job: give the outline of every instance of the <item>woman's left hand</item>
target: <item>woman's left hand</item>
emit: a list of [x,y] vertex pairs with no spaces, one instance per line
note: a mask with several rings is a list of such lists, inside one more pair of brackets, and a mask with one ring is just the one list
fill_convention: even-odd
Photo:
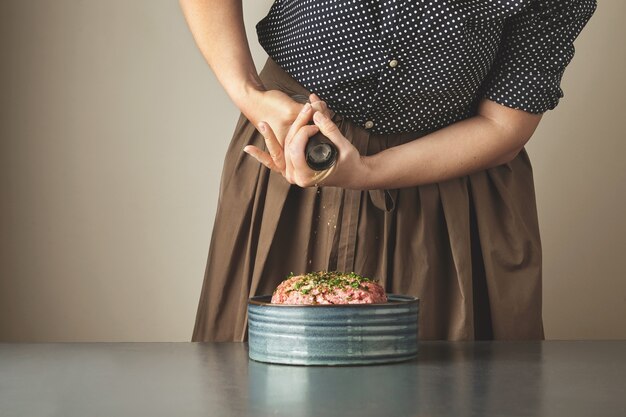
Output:
[[[284,148],[281,146],[272,129],[266,122],[259,122],[259,127],[264,137],[268,153],[253,145],[246,146],[243,150],[254,157],[268,168],[282,174],[289,183],[302,187],[323,186],[333,186],[351,189],[363,189],[365,180],[369,174],[365,159],[352,144],[339,130],[336,124],[329,118],[326,103],[314,94],[310,94],[310,103],[305,104],[286,135]],[[338,149],[337,160],[333,166],[323,171],[313,171],[306,162],[305,149],[309,138],[319,131],[330,139]],[[314,124],[308,124],[312,119]]]

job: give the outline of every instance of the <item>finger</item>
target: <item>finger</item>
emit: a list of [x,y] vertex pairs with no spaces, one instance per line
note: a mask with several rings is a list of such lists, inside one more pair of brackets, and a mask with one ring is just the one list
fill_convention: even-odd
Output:
[[325,102],[321,101],[318,101],[311,103],[312,108],[317,111],[319,111],[323,113],[328,117],[330,118],[331,116],[328,108]]
[[[325,103],[321,98],[314,93],[311,93],[309,96],[309,101],[312,105],[315,103]],[[314,107],[315,109],[315,106]]]
[[[307,125],[311,120],[313,111],[310,103],[305,103],[301,111],[296,118],[296,119],[292,124],[286,136],[284,149],[288,149],[294,135],[300,128]],[[289,152],[284,152],[285,160],[285,177],[290,183],[294,183],[294,176],[295,170]]]
[[276,171],[281,172],[276,166],[272,158],[268,153],[263,151],[257,147],[253,145],[248,145],[242,150],[252,156],[268,168]]
[[313,93],[312,92],[309,96],[309,100],[311,103],[314,110],[323,112],[326,116],[332,119],[331,114],[331,113],[326,102],[322,100],[321,99],[317,94]]
[[285,166],[283,172],[283,174],[285,178],[288,182],[293,184],[293,174],[295,170],[292,162],[290,153],[286,151],[288,146],[287,141],[286,143],[283,154]]
[[306,102],[296,117],[289,130],[286,136],[284,147],[286,149],[289,141],[290,141],[296,131],[301,127],[309,123],[312,119],[312,115],[313,111],[310,103]]
[[293,180],[294,183],[301,187],[322,186],[322,182],[332,174],[338,165],[336,163],[328,169],[320,171],[315,171],[310,168],[306,162],[305,151],[308,140],[314,135],[319,132],[319,128],[314,125],[308,125],[301,128],[295,135],[290,147],[286,152],[290,153],[295,169],[295,174]]
[[315,93],[311,93],[309,96],[309,99],[311,103],[319,101],[322,101],[320,97],[316,94]]
[[305,125],[296,132],[288,148],[284,151],[289,153],[291,163],[296,170],[300,170],[311,169],[306,162],[306,146],[309,139],[319,131],[319,127],[315,125]]
[[269,124],[263,121],[258,124],[264,136],[266,146],[269,154],[278,170],[282,173],[285,169],[285,162],[283,148],[280,144]]
[[294,177],[295,169],[291,160],[291,156],[289,152],[284,152],[285,167],[284,174],[283,174],[285,178],[288,182],[293,184],[294,182]]
[[337,147],[339,152],[348,149],[348,147],[352,146],[351,142],[347,140],[344,136],[340,131],[338,127],[331,119],[327,117],[321,112],[316,111],[313,117],[315,125],[319,127],[322,134],[330,139]]

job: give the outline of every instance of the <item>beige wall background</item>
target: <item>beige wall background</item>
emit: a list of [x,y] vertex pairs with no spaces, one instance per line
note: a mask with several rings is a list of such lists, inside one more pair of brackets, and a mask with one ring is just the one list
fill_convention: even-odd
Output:
[[[239,114],[197,51],[176,1],[150,1],[6,0],[0,3],[0,141],[0,341],[190,341],[217,201],[222,160]],[[566,71],[562,86],[566,96],[556,109],[546,114],[527,148],[533,162],[544,253],[544,318],[547,339],[626,339],[626,221],[624,217],[626,201],[626,135],[623,130],[626,101],[626,50],[621,40],[626,38],[626,2],[600,0],[595,14],[575,44],[576,55]],[[272,1],[244,1],[248,36],[259,71],[267,56],[259,45],[253,25],[267,13]]]

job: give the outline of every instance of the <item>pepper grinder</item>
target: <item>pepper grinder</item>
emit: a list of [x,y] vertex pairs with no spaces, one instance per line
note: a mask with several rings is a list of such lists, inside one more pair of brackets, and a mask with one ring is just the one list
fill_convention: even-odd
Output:
[[[335,145],[324,135],[320,132],[319,132],[309,138],[305,150],[305,156],[307,164],[310,168],[316,171],[323,171],[333,166],[337,159],[338,151]],[[310,102],[307,96],[300,94],[294,94],[290,96],[296,101],[303,103]],[[313,122],[309,122],[309,124],[314,124]]]

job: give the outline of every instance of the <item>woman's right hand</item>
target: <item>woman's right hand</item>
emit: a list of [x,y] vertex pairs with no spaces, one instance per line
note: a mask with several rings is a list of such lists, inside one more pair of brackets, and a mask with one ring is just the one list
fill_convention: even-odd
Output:
[[271,126],[279,142],[283,147],[288,132],[293,123],[296,119],[304,104],[296,101],[287,94],[280,90],[266,90],[256,92],[250,96],[246,103],[246,108],[244,114],[260,132],[259,125],[259,121],[265,121]]

